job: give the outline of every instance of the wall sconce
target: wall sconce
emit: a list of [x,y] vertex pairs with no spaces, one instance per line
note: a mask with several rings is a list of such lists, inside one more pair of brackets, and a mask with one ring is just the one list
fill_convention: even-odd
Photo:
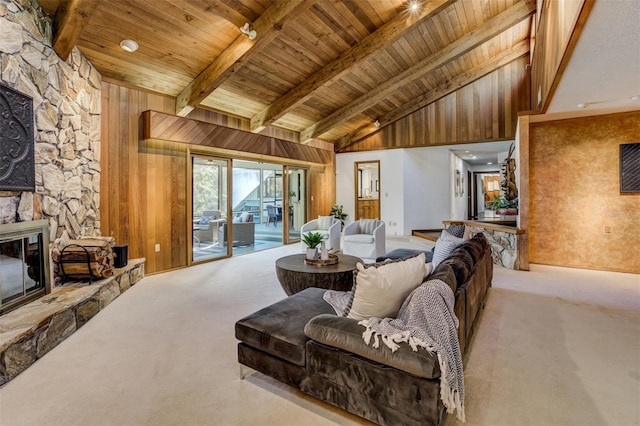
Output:
[[250,29],[250,25],[251,24],[247,23],[242,27],[240,27],[240,31],[244,34],[247,35],[250,40],[254,40],[256,38],[257,34],[257,33],[254,29]]

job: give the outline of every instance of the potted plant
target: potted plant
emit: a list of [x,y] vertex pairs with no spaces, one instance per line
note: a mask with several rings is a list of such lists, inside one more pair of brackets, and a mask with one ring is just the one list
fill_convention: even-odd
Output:
[[335,204],[332,208],[330,214],[332,216],[333,216],[341,221],[344,226],[344,221],[347,217],[348,215],[347,214],[343,212],[343,207],[344,206]]
[[318,232],[310,232],[303,235],[302,239],[303,243],[307,246],[306,254],[306,258],[310,260],[316,260],[318,251],[318,245],[320,245],[323,240],[323,235]]

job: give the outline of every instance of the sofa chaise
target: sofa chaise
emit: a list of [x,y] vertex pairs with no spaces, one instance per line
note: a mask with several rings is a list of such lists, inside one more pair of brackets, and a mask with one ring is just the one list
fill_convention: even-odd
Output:
[[[437,357],[421,349],[415,352],[403,342],[395,353],[384,347],[376,349],[363,343],[362,335],[365,328],[354,319],[336,315],[335,309],[323,299],[325,289],[309,288],[245,317],[236,323],[235,331],[238,341],[238,360],[241,365],[263,373],[319,399],[381,425],[442,425],[446,418],[446,411],[440,397],[440,369]],[[452,289],[455,296],[454,312],[459,321],[458,338],[461,352],[464,357],[493,277],[493,266],[490,248],[483,234],[478,234],[458,245],[423,280],[441,279]]]

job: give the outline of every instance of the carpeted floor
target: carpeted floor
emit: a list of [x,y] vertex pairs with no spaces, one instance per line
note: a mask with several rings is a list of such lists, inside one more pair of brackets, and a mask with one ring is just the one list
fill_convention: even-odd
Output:
[[[275,277],[274,261],[281,256],[299,252],[299,244],[295,244],[145,278],[25,372],[0,389],[0,425],[350,425],[367,423],[256,373],[240,381],[233,326],[236,320],[285,296]],[[465,363],[467,425],[635,425],[640,421],[640,276],[534,265],[529,273],[496,269],[487,304]],[[388,240],[387,248],[428,246],[432,243],[412,240]],[[446,424],[457,425],[453,415]]]

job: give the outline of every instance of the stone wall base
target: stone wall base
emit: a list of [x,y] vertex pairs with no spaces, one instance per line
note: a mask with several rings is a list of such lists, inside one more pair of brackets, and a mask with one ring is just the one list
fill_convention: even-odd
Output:
[[49,294],[0,317],[0,387],[15,377],[77,330],[121,294],[144,277],[144,259],[131,259],[126,267],[114,270],[114,276],[91,283],[76,282],[57,287]]

